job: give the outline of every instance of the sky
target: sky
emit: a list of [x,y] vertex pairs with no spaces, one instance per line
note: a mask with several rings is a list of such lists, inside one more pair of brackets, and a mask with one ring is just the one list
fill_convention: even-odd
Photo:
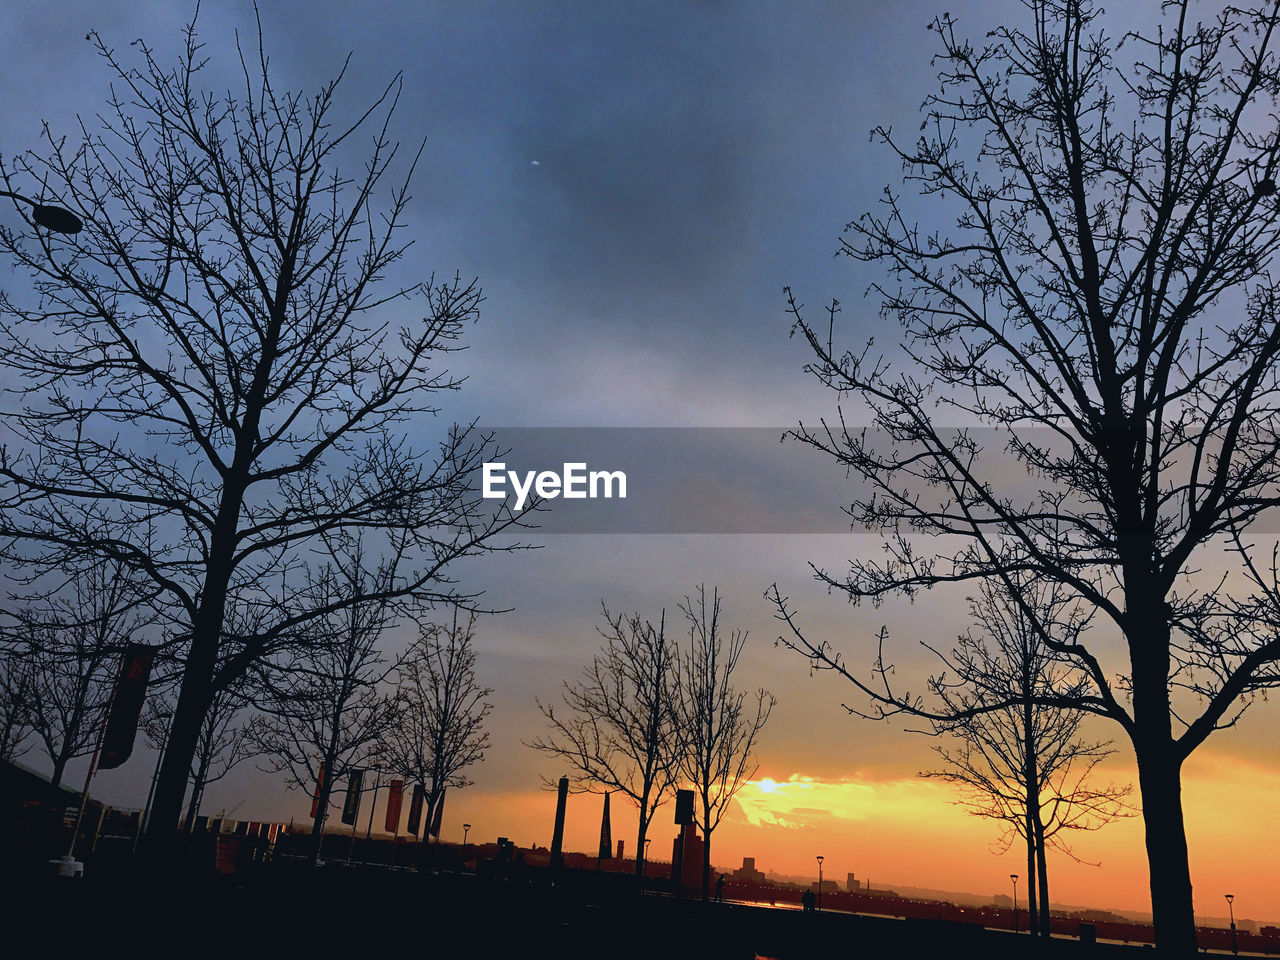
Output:
[[[264,3],[260,18],[275,84],[312,90],[351,60],[338,103],[350,116],[404,71],[393,131],[406,145],[426,144],[413,179],[408,228],[415,242],[406,270],[478,278],[485,295],[480,318],[450,367],[469,379],[443,416],[498,427],[755,427],[776,431],[831,411],[831,400],[802,370],[806,350],[789,333],[784,284],[813,308],[839,298],[849,340],[894,343],[895,330],[864,297],[871,269],[834,256],[842,229],[901,177],[897,162],[867,137],[876,123],[911,131],[934,80],[928,22],[945,8],[975,38],[1021,10],[1019,3],[894,3]],[[847,715],[852,690],[774,644],[778,629],[762,593],[777,581],[813,633],[839,643],[853,662],[870,663],[879,626],[893,628],[897,673],[919,687],[931,664],[916,641],[947,643],[968,625],[960,593],[854,609],[813,582],[808,563],[835,568],[880,546],[867,534],[812,532],[841,529],[839,476],[811,485],[759,485],[740,509],[761,510],[771,497],[833,523],[766,533],[570,533],[544,536],[539,551],[468,561],[459,572],[497,610],[478,629],[480,679],[495,691],[491,749],[471,788],[448,797],[445,838],[509,836],[519,844],[549,843],[555,798],[538,787],[564,771],[523,744],[540,726],[534,698],[550,699],[596,649],[600,603],[654,617],[704,582],[720,586],[729,622],[750,631],[739,683],[770,688],[779,703],[760,741],[758,773],[713,839],[715,864],[728,869],[753,855],[762,869],[804,875],[822,853],[829,878],[854,873],[873,882],[1002,894],[1020,855],[992,853],[997,828],[960,812],[946,786],[916,776],[936,763],[929,738]],[[135,37],[172,58],[193,8],[181,3],[10,2],[0,12],[0,154],[38,146],[41,121],[65,133],[102,108],[107,72],[83,38],[93,28],[126,58]],[[1275,705],[1263,703],[1200,750],[1186,769],[1185,791],[1197,909],[1203,918],[1220,915],[1223,893],[1234,892],[1239,916],[1280,919],[1275,832],[1270,830],[1280,781]],[[1057,902],[1140,910],[1148,906],[1141,822],[1134,818],[1075,841],[1081,864],[1059,855],[1050,863]],[[246,765],[207,792],[206,810],[262,819],[305,818],[309,799]],[[205,0],[198,16],[213,85],[236,83],[235,38],[254,43],[254,8],[241,0]],[[144,749],[127,767],[102,774],[95,789],[113,803],[142,806],[150,762]],[[572,799],[568,845],[591,850],[599,828],[599,798]],[[1121,743],[1099,774],[1120,784],[1134,780],[1131,752]],[[614,803],[614,836],[635,843],[624,804]],[[663,812],[654,842],[675,833]]]

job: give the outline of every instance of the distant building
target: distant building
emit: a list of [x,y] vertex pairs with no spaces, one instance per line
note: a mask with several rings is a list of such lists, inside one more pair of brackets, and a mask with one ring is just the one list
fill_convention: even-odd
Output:
[[736,881],[746,883],[755,883],[757,884],[765,882],[765,875],[756,868],[756,861],[754,857],[744,857],[742,867],[732,873],[732,878]]
[[847,892],[857,892],[860,888],[859,882],[856,878],[854,873],[848,873],[846,887]]

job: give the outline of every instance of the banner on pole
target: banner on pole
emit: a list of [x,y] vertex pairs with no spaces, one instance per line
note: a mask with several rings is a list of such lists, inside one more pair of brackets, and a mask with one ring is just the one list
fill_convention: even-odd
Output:
[[346,797],[341,817],[342,824],[354,825],[358,815],[362,791],[364,770],[360,769],[353,769],[349,776]]
[[155,650],[148,645],[130,644],[123,655],[103,739],[98,768],[105,770],[119,767],[131,756]]
[[404,783],[403,779],[392,779],[390,783],[386,809],[384,829],[394,834],[398,834],[402,806]]
[[441,792],[436,802],[433,813],[430,829],[430,834],[438,840],[441,830],[442,818],[445,796],[445,789],[442,788]]
[[310,816],[313,821],[319,813],[319,806],[321,794],[324,788],[327,774],[326,769],[326,765],[322,762],[319,767],[317,782],[313,795],[313,799]]
[[420,830],[425,792],[421,784],[414,784],[411,800],[407,828],[408,833],[416,838]]

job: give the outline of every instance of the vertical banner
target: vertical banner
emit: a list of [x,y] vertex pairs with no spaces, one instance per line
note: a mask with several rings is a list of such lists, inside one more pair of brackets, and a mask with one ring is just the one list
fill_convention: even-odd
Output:
[[349,776],[347,791],[341,818],[342,823],[354,826],[358,814],[363,784],[364,770],[356,768],[352,770]]
[[420,829],[425,792],[421,784],[415,784],[412,792],[407,828],[408,833],[416,838]]
[[404,783],[403,779],[392,779],[390,783],[386,809],[384,829],[394,835],[398,834],[402,806]]
[[610,792],[605,792],[604,797],[602,820],[598,853],[598,859],[607,860],[611,858],[612,854],[610,811]]
[[320,797],[325,785],[327,774],[326,769],[326,765],[322,762],[319,767],[317,781],[313,796],[313,800],[311,808],[310,817],[313,820],[318,816],[319,810]]
[[438,840],[440,834],[445,797],[445,790],[443,787],[436,802],[433,813],[430,829],[430,834]]
[[120,767],[131,756],[155,650],[148,645],[130,644],[123,655],[103,739],[98,768],[104,770]]

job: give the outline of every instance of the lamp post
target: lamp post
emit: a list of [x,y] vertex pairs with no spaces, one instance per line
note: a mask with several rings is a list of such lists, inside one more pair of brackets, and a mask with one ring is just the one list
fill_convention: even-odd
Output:
[[649,858],[648,853],[652,838],[646,836],[643,851],[642,878],[647,876],[647,867]]
[[1010,874],[1010,878],[1013,884],[1013,907],[1014,929],[1015,934],[1019,932],[1019,923],[1017,901],[1017,888],[1018,874]]
[[464,831],[464,841],[463,845],[465,854],[465,848],[467,844],[467,838],[472,824],[467,823],[463,823]]
[[1234,898],[1234,894],[1226,894],[1225,898],[1228,903],[1230,919],[1230,926],[1232,942],[1232,953],[1238,955],[1236,926],[1234,919],[1233,902]]
[[820,855],[816,857],[818,868],[818,880],[817,903],[817,910],[820,912],[822,908],[822,881],[823,877],[822,868],[824,857]]
[[32,218],[36,224],[52,231],[73,235],[81,231],[83,223],[75,214],[59,206],[41,204],[22,195],[9,191],[0,191],[0,197],[8,197],[32,206]]

